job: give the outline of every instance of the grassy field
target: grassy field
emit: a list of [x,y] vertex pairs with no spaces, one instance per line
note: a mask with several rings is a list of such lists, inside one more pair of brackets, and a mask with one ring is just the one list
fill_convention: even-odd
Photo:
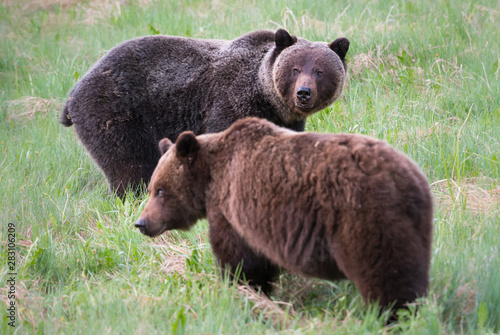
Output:
[[[245,334],[354,334],[363,333],[456,334],[500,333],[500,9],[497,1],[338,1],[255,1],[53,0],[3,0],[0,5],[0,261],[0,333],[106,333],[117,334],[182,333]],[[132,226],[148,196],[128,196],[122,201],[109,192],[105,178],[77,140],[73,128],[63,128],[57,120],[70,87],[108,50],[126,39],[156,33],[196,37],[233,39],[251,30],[283,28],[311,40],[331,41],[343,35],[352,41],[348,56],[349,77],[343,97],[334,105],[308,119],[309,131],[365,133],[386,141],[414,159],[429,178],[436,205],[430,295],[419,302],[419,313],[406,313],[397,324],[386,326],[375,309],[365,306],[357,289],[350,282],[325,282],[283,274],[270,301],[219,276],[208,240],[206,222],[200,222],[191,232],[171,232],[153,240],[144,237]],[[10,286],[8,280],[15,271],[15,328],[9,326]],[[13,223],[16,236],[15,264],[9,262],[8,223]]]

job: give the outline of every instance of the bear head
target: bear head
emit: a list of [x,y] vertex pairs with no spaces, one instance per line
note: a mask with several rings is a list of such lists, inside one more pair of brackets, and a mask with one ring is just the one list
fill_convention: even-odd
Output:
[[296,119],[302,119],[332,104],[339,97],[342,92],[346,78],[346,66],[345,59],[349,46],[349,40],[345,38],[339,38],[329,44],[322,42],[312,42],[292,36],[285,30],[281,29],[275,33],[275,49],[268,61],[272,66],[267,65],[267,72],[271,72],[274,89],[282,103],[295,114]]
[[203,154],[200,149],[200,143],[192,131],[187,131],[180,134],[175,145],[167,138],[160,140],[159,145],[162,156],[151,178],[149,189],[150,197],[145,207],[135,225],[143,234],[152,237],[160,235],[165,231],[174,229],[187,230],[199,219],[206,216],[204,186],[208,179],[207,172],[203,170]]

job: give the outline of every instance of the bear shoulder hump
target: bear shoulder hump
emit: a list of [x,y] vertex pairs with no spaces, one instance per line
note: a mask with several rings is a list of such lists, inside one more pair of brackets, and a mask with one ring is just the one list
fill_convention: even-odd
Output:
[[269,30],[256,30],[243,35],[239,37],[232,41],[233,47],[257,47],[270,44],[270,43],[274,43],[274,39],[275,33]]

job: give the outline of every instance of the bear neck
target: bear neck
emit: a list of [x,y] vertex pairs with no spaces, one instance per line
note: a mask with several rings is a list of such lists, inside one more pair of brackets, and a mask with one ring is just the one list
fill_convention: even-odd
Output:
[[282,100],[274,83],[273,76],[273,68],[274,64],[279,57],[276,53],[275,47],[272,47],[267,53],[261,63],[258,74],[258,81],[259,89],[268,102],[272,105],[281,121],[283,126],[286,126],[296,122],[306,120],[303,116],[294,111]]

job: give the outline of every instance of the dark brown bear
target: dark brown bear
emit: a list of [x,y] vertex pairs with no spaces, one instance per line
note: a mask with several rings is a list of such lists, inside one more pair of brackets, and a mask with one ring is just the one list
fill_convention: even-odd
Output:
[[428,182],[417,166],[404,155],[382,141],[357,134],[329,134],[299,133],[282,128],[264,120],[249,118],[237,122],[226,131],[216,134],[196,136],[191,132],[182,133],[174,146],[167,138],[160,142],[161,151],[165,152],[152,176],[149,188],[151,197],[135,225],[147,236],[156,236],[169,229],[189,229],[199,218],[208,217],[212,249],[223,267],[230,266],[232,270],[242,261],[242,271],[249,282],[262,287],[263,291],[269,293],[270,283],[278,273],[278,266],[297,274],[332,280],[346,278],[353,280],[366,302],[378,301],[384,308],[394,302],[397,309],[427,293],[431,252],[433,208]]
[[107,177],[113,190],[122,195],[128,185],[135,186],[148,181],[161,155],[156,144],[164,137],[174,141],[182,131],[190,130],[197,134],[218,132],[228,128],[234,121],[249,116],[265,118],[278,125],[303,131],[306,117],[332,104],[341,95],[346,77],[345,57],[349,47],[349,40],[340,38],[329,44],[322,42],[311,42],[291,35],[283,29],[276,32],[268,31],[254,31],[231,41],[221,40],[204,40],[167,36],[151,36],[134,39],[123,43],[114,48],[106,55],[78,82],[70,93],[61,118],[63,126],[73,125],[81,141]]

